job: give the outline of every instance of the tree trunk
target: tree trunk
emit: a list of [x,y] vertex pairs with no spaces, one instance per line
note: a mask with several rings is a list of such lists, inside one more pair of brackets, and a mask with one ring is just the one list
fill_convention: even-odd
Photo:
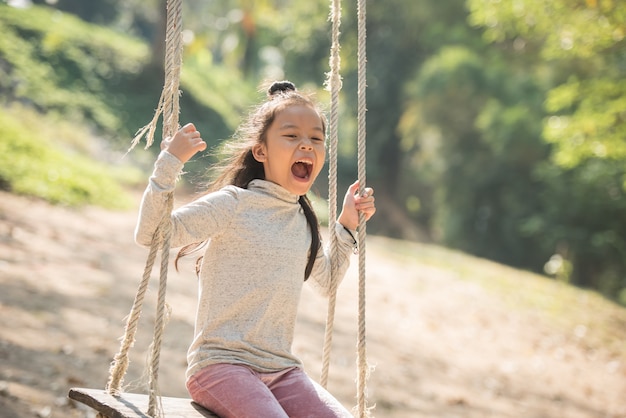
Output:
[[156,28],[155,28],[151,46],[152,54],[150,65],[153,69],[162,71],[163,73],[165,56],[165,40],[167,28],[167,0],[159,0],[159,17],[156,24]]

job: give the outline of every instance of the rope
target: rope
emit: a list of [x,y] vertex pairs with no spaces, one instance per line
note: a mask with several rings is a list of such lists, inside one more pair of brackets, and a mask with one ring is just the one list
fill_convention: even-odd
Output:
[[[119,395],[122,383],[129,364],[128,352],[134,344],[137,327],[150,277],[159,247],[161,260],[159,286],[153,340],[151,346],[149,380],[149,402],[147,414],[153,417],[163,415],[157,398],[159,394],[158,385],[158,377],[160,354],[163,333],[167,317],[167,307],[165,299],[167,282],[171,232],[170,214],[173,208],[173,192],[166,195],[166,207],[161,221],[153,236],[143,275],[125,328],[125,334],[122,340],[119,351],[116,355],[111,366],[107,390],[111,395]],[[142,139],[146,135],[146,148],[152,144],[159,116],[163,114],[163,138],[172,136],[179,127],[179,89],[182,60],[182,0],[167,0],[167,21],[164,87],[154,116],[150,123],[137,132],[129,151]]]
[[[157,401],[160,351],[167,313],[165,298],[171,233],[170,215],[173,204],[173,193],[169,193],[163,218],[153,237],[142,280],[139,285],[127,322],[120,349],[111,366],[107,390],[111,395],[119,395],[124,376],[129,365],[128,352],[133,345],[149,280],[159,246],[161,251],[160,276],[156,316],[150,363],[148,416],[161,416],[162,412]],[[332,43],[330,61],[331,70],[328,76],[327,85],[331,91],[329,186],[329,224],[331,252],[333,259],[331,265],[331,285],[323,355],[322,386],[327,384],[336,300],[337,282],[336,276],[337,264],[336,208],[337,204],[337,155],[338,97],[341,89],[339,43],[341,8],[339,0],[332,0],[331,10],[332,30]],[[182,59],[182,0],[167,0],[167,23],[165,69],[166,76],[162,93],[154,116],[150,123],[139,130],[133,139],[129,152],[138,144],[142,137],[146,136],[146,148],[152,144],[159,116],[163,115],[163,138],[173,135],[178,128],[179,102],[179,84]],[[357,392],[359,418],[369,415],[366,405],[366,382],[369,369],[366,361],[365,324],[365,242],[366,232],[364,215],[360,214],[358,231],[359,247],[359,272],[358,353],[357,361],[358,365]],[[365,191],[365,86],[365,0],[358,0],[358,176],[360,183],[360,195]]]
[[339,43],[339,30],[341,19],[341,9],[340,0],[332,0],[330,18],[332,22],[332,41],[330,59],[330,71],[327,75],[326,87],[331,91],[331,107],[329,129],[329,218],[328,224],[330,241],[331,267],[331,289],[329,297],[325,331],[322,361],[322,372],[320,382],[323,387],[327,387],[334,322],[337,292],[337,237],[335,229],[337,213],[337,160],[339,97],[339,93],[341,89]]
[[[366,307],[365,286],[366,236],[366,225],[364,214],[360,212],[358,231],[359,253],[359,275],[358,330],[357,355],[358,372],[357,383],[358,416],[362,418],[370,415],[366,403],[366,383],[369,372],[366,354],[366,324],[365,317]],[[358,18],[358,50],[357,54],[358,68],[358,131],[357,135],[358,147],[358,165],[359,195],[363,194],[366,183],[366,65],[366,0],[358,0],[357,14]]]
[[[182,0],[167,0],[167,22],[165,68],[165,80],[163,92],[165,96],[163,107],[163,138],[172,137],[179,127],[179,92],[180,74],[182,62]],[[162,238],[160,276],[157,303],[157,308],[151,356],[149,382],[149,397],[148,416],[161,416],[160,406],[157,402],[158,391],[158,374],[162,337],[166,321],[166,293],[171,235],[171,226],[170,217],[173,207],[173,191],[167,194],[167,203],[164,214]]]
[[150,277],[151,271],[157,254],[159,237],[156,233],[152,239],[150,250],[144,271],[143,277],[138,287],[134,301],[127,319],[124,336],[121,343],[119,351],[114,357],[110,370],[109,380],[107,384],[107,392],[115,396],[120,394],[124,376],[127,370],[129,362],[128,355],[130,348],[134,345],[136,332],[138,327],[138,323],[141,315],[142,307]]
[[[329,224],[331,263],[331,291],[329,297],[322,361],[321,385],[326,387],[328,382],[328,374],[336,305],[337,285],[336,273],[337,267],[337,237],[335,232],[337,199],[337,153],[338,99],[341,88],[339,42],[341,15],[340,0],[331,0],[332,41],[330,59],[330,72],[327,76],[326,86],[331,92],[331,112],[329,130]],[[365,294],[366,228],[364,214],[360,213],[358,230],[359,258],[357,364],[358,368],[357,383],[357,402],[358,416],[362,418],[370,415],[366,402],[367,389],[366,384],[369,374],[366,353],[366,324],[365,320],[366,302]],[[363,195],[366,183],[366,27],[366,0],[358,0],[357,10],[358,20],[358,129],[357,137],[358,145],[358,166],[359,194]]]

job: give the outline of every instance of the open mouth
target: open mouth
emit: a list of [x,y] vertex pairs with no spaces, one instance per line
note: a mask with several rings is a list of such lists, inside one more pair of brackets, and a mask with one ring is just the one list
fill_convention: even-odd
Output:
[[313,164],[309,161],[298,160],[294,163],[291,168],[291,172],[297,178],[305,180],[310,178],[313,167]]

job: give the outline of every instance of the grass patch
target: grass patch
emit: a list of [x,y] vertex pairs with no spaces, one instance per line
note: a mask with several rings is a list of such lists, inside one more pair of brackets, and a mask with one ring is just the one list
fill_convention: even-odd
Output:
[[[91,204],[113,209],[124,209],[132,206],[132,199],[122,185],[138,184],[144,176],[139,170],[128,166],[113,165],[95,161],[84,154],[85,149],[76,149],[71,142],[85,144],[94,142],[85,129],[78,125],[63,141],[56,136],[60,132],[69,132],[69,127],[51,117],[34,115],[32,110],[15,106],[11,108],[0,109],[0,187],[14,193],[39,197],[52,203],[73,206],[77,206]],[[83,140],[78,142],[77,138],[82,136]],[[32,123],[34,117],[37,123]]]
[[472,282],[491,293],[511,311],[526,314],[545,323],[555,332],[577,341],[588,350],[605,349],[614,356],[626,361],[626,346],[623,342],[626,335],[626,309],[605,298],[597,292],[580,288],[540,275],[510,267],[439,246],[376,237],[385,243],[377,248],[386,257],[397,260],[407,265],[407,269],[420,269],[420,266],[428,266],[452,273],[460,280]]
[[96,25],[86,23],[68,13],[60,13],[46,7],[33,6],[24,10],[0,4],[0,29],[2,33],[0,40],[0,90],[7,100],[28,103],[46,112],[55,111],[93,124],[99,129],[112,135],[123,132],[127,125],[119,108],[124,105],[128,83],[139,75],[149,58],[149,47],[139,40]]

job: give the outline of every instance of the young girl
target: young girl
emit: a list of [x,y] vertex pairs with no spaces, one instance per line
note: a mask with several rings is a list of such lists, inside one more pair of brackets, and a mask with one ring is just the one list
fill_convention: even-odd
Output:
[[[325,159],[325,119],[311,99],[297,91],[293,84],[285,81],[272,84],[268,91],[268,99],[249,115],[248,121],[241,126],[230,148],[232,155],[222,166],[221,174],[212,185],[210,193],[174,211],[171,216],[173,247],[183,246],[196,248],[207,242],[199,273],[199,300],[193,340],[188,352],[187,387],[194,401],[224,418],[351,417],[350,413],[334,398],[305,374],[301,362],[291,351],[297,310],[303,282],[308,280],[326,295],[330,287],[330,260],[328,250],[320,244],[319,225],[306,194],[321,170]],[[166,194],[173,190],[184,163],[207,146],[193,124],[187,124],[171,138],[165,139],[143,198],[135,236],[139,244],[148,246],[164,210]],[[341,213],[337,220],[338,246],[338,277],[343,277],[348,267],[350,255],[356,245],[354,237],[360,210],[368,220],[375,212],[373,190],[369,188],[359,197],[358,182],[350,186],[345,196]],[[188,252],[184,247],[179,256]]]

